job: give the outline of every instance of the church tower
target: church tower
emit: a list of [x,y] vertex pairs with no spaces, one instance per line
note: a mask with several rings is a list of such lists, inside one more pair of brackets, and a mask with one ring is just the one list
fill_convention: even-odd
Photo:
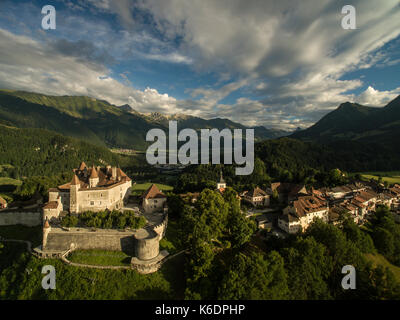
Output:
[[220,180],[217,184],[217,189],[225,189],[226,187],[226,183],[223,178],[222,171],[220,173]]

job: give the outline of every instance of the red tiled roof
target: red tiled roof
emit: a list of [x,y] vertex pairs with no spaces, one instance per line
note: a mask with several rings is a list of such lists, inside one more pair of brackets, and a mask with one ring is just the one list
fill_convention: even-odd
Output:
[[91,170],[90,177],[90,179],[94,179],[99,178],[99,176],[94,166],[93,166]]
[[255,197],[266,196],[267,194],[267,193],[258,187],[254,188],[253,190],[245,192],[245,194],[243,195],[250,197]]
[[0,204],[4,204],[3,205],[7,204],[7,201],[3,198],[0,196]]
[[47,228],[45,229],[50,228],[49,221],[48,223],[47,217],[44,224],[44,228]]
[[304,216],[308,213],[319,211],[323,209],[327,208],[327,204],[325,200],[324,199],[317,196],[303,196],[298,198],[299,199],[295,201],[294,200],[293,205],[296,211],[296,215],[299,217],[303,217]]
[[70,184],[71,185],[80,185],[80,181],[76,174],[74,174],[73,178]]
[[46,209],[57,209],[59,205],[60,204],[56,201],[49,201],[51,202],[47,202],[44,206],[43,208]]
[[160,198],[166,198],[166,197],[158,188],[155,184],[152,184],[148,189],[143,195],[143,198],[147,199]]
[[80,165],[78,170],[81,171],[82,171],[86,168],[88,167],[86,166],[85,162],[82,162]]

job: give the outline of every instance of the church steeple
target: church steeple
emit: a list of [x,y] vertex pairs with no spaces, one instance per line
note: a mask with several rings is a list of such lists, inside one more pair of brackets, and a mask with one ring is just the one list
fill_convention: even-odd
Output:
[[220,172],[220,180],[217,184],[217,189],[225,189],[226,187],[226,183],[224,179],[223,180],[222,169]]

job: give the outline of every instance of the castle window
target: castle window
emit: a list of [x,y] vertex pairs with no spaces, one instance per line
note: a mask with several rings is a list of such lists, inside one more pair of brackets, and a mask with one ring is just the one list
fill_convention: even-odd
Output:
[[91,201],[90,204],[91,205],[93,206],[94,205],[94,201]]

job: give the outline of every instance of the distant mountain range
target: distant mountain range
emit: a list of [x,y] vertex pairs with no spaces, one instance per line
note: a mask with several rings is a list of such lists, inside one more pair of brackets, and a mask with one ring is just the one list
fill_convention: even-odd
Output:
[[[218,118],[208,120],[187,115],[177,114],[168,116],[158,113],[145,114],[135,111],[128,105],[116,106],[105,101],[83,96],[52,96],[30,92],[6,90],[0,90],[0,124],[22,128],[40,128],[54,131],[61,134],[81,139],[94,144],[108,147],[125,148],[144,150],[148,144],[145,140],[146,133],[153,128],[161,128],[167,132],[169,119],[178,121],[178,129],[189,128],[197,130],[205,128],[215,128],[220,130],[224,128],[237,129],[251,128],[226,119]],[[289,135],[290,132],[265,128],[261,126],[254,127],[256,140],[260,141]]]
[[354,103],[347,102],[342,104],[335,110],[327,114],[319,121],[309,128],[304,130],[293,133],[290,137],[307,141],[327,143],[345,141],[352,141],[369,144],[374,143],[398,148],[398,143],[400,139],[400,96],[399,96],[384,107],[369,107]]

